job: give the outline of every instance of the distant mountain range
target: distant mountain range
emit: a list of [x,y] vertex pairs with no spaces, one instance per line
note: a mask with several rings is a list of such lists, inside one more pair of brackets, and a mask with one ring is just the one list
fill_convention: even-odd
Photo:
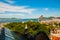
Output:
[[[44,17],[44,19],[47,19],[56,18],[60,19],[60,17]],[[21,18],[0,18],[1,19],[10,19],[8,20],[13,19],[23,19]],[[37,18],[28,18],[31,19],[39,19]]]
[[[17,18],[0,18],[0,22],[18,22],[27,21],[31,20],[36,21],[38,21],[38,18],[29,19],[25,19]],[[60,17],[44,17],[43,20],[55,18],[60,19]]]

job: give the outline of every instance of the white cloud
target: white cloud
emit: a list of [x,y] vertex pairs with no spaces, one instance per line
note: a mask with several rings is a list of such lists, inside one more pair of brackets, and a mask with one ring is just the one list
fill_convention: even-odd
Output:
[[19,18],[24,17],[24,14],[0,14],[0,18]]
[[44,8],[45,11],[48,11],[48,8]]
[[40,16],[37,15],[33,16],[29,16],[25,18],[33,18],[31,19],[35,18],[39,18],[41,16],[39,15]]
[[33,16],[30,18],[38,18],[40,16]]
[[8,11],[6,12],[18,12],[22,13],[20,12],[24,13],[28,13],[31,14],[34,10],[35,12],[35,9],[31,9],[26,6],[14,6],[1,2],[0,3],[0,11],[4,12]]

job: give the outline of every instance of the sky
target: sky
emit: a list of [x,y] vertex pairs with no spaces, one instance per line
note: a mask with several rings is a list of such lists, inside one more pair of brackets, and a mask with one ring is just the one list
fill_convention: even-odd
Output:
[[27,18],[38,18],[42,15],[45,17],[49,17],[53,16],[56,17],[60,17],[60,0],[0,0],[0,18],[24,18],[22,19]]

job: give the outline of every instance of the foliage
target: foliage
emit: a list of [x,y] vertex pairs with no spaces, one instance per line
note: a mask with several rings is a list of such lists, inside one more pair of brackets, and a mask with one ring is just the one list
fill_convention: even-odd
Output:
[[4,26],[12,30],[20,33],[24,33],[25,28],[24,30],[26,24],[27,24],[28,30],[29,33],[33,35],[35,35],[40,31],[45,31],[48,36],[49,34],[49,28],[48,30],[45,24],[41,24],[38,22],[29,21],[27,22],[23,22],[25,23],[19,22],[13,22],[6,25]]

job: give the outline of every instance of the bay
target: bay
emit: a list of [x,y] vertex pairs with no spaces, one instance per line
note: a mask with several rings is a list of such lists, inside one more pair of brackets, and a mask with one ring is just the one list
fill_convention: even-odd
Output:
[[25,21],[23,22],[28,21],[30,21],[31,20],[35,22],[39,21],[37,20],[39,19],[0,19],[0,22],[20,22]]

